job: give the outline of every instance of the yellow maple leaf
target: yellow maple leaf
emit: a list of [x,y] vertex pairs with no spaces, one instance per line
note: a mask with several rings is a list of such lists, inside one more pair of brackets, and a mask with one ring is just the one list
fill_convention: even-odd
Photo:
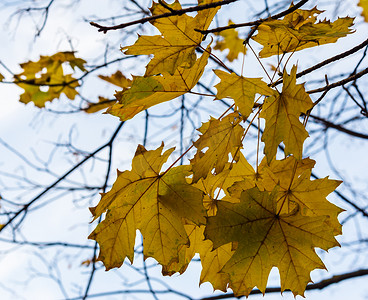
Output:
[[100,75],[98,76],[99,78],[117,86],[121,87],[121,88],[125,89],[130,87],[132,83],[132,80],[129,79],[121,73],[122,72],[118,70],[113,74],[109,76]]
[[200,284],[206,282],[210,282],[215,290],[219,290],[226,291],[229,280],[228,278],[228,274],[220,273],[220,271],[233,254],[234,252],[231,243],[221,246],[214,250],[212,242],[209,240],[205,240],[203,233],[206,226],[199,226],[188,224],[186,224],[185,227],[190,240],[190,246],[183,245],[179,251],[179,261],[175,262],[163,267],[162,271],[164,275],[171,275],[177,272],[181,274],[186,270],[194,255],[198,253],[200,257],[202,268],[200,279]]
[[258,28],[258,34],[252,38],[257,42],[264,46],[259,54],[262,58],[274,55],[279,55],[290,52],[298,51],[307,48],[329,43],[335,43],[340,37],[344,37],[354,31],[350,28],[353,24],[354,19],[349,17],[339,18],[333,22],[326,20],[320,21],[316,23],[317,19],[316,16],[322,12],[314,8],[310,10],[304,10],[298,9],[281,20],[272,20],[263,22]]
[[89,102],[87,107],[83,109],[86,113],[94,113],[99,111],[110,107],[118,101],[116,99],[112,100],[108,99],[104,97],[99,96],[99,100],[97,103],[96,103],[91,102],[90,104]]
[[234,161],[233,163],[226,163],[224,168],[220,173],[215,175],[210,171],[206,178],[201,178],[198,182],[193,184],[196,187],[205,193],[203,200],[204,207],[206,208],[208,216],[214,216],[217,212],[217,205],[218,201],[238,202],[238,199],[229,195],[228,190],[229,188],[234,186],[238,182],[242,182],[242,188],[247,189],[255,186],[256,174],[253,168],[249,163],[241,152],[238,153],[238,161]]
[[[223,51],[227,49],[229,50],[229,51],[226,57],[231,62],[237,58],[240,52],[241,53],[246,53],[246,48],[243,43],[243,40],[239,38],[238,33],[234,28],[230,28],[232,29],[225,30],[220,32],[219,34],[223,39],[219,41],[216,42],[214,49],[217,50]],[[229,25],[234,24],[230,19],[228,23]]]
[[[156,19],[151,22],[161,33],[161,35],[149,36],[140,36],[134,45],[121,48],[125,54],[139,55],[143,54],[155,56],[150,61],[146,67],[146,71],[145,76],[150,76],[167,72],[173,76],[179,66],[186,68],[192,67],[196,60],[195,48],[200,46],[204,35],[194,29],[206,30],[210,24],[219,7],[209,9],[200,11],[194,18],[186,14],[170,16],[167,18]],[[157,15],[170,12],[169,10],[159,3],[154,3],[151,9],[152,15]],[[163,1],[167,6],[174,10],[180,10],[182,5],[176,0],[173,4],[168,4]],[[205,1],[200,1],[199,5],[216,1],[210,0]]]
[[315,164],[314,160],[308,158],[298,161],[292,156],[282,160],[273,160],[269,165],[263,160],[260,166],[260,171],[262,175],[262,184],[265,189],[270,192],[277,186],[279,186],[277,197],[277,206],[280,213],[290,213],[297,206],[301,214],[305,216],[328,216],[326,222],[333,230],[335,234],[341,234],[341,226],[337,218],[338,214],[344,211],[327,200],[326,196],[335,190],[341,183],[341,181],[328,179],[328,177],[311,181],[310,178],[311,174],[311,170]]
[[361,15],[362,15],[366,23],[367,21],[368,23],[368,0],[359,0],[358,7],[359,5],[362,9]]
[[[129,88],[132,84],[132,80],[131,80],[127,78],[118,70],[113,74],[109,76],[99,75],[97,76],[101,79],[105,81],[120,87],[124,89],[124,90]],[[96,103],[90,102],[86,108],[83,109],[87,113],[94,113],[103,109],[108,108],[115,104],[118,100],[111,100],[104,97],[99,96],[99,101]]]
[[[240,124],[241,120],[238,113],[233,113],[224,117],[220,120],[211,117],[210,121],[203,124],[199,130],[202,134],[197,141],[194,142],[194,146],[197,148],[197,152],[191,162],[193,174],[193,183],[197,182],[201,178],[206,178],[209,172],[215,167],[215,173],[218,174],[222,171],[229,160],[229,154],[232,154],[233,159],[237,160],[239,151],[242,145],[241,139],[245,129]],[[204,154],[201,150],[208,147],[208,148]]]
[[310,272],[317,268],[326,268],[313,249],[316,247],[326,250],[339,245],[331,229],[325,226],[326,216],[312,217],[302,216],[297,209],[289,214],[281,214],[277,213],[276,192],[270,193],[253,188],[242,192],[239,203],[220,202],[218,206],[218,215],[208,218],[208,223],[204,232],[205,236],[213,242],[215,248],[230,242],[236,242],[238,246],[234,254],[221,270],[222,273],[229,274],[230,282],[229,286],[236,296],[244,295],[248,296],[253,288],[257,286],[264,294],[269,273],[275,265],[279,270],[281,281],[281,290],[290,289],[294,295],[303,295],[307,283],[311,281]]
[[203,54],[195,63],[191,68],[186,68],[178,67],[173,76],[166,72],[159,76],[141,77],[140,76],[134,77],[131,87],[115,94],[116,97],[119,102],[112,106],[107,112],[118,117],[123,121],[130,119],[140,112],[154,105],[171,100],[190,91],[197,83],[203,73],[205,67],[209,56],[209,47],[208,51]]
[[174,149],[169,149],[162,154],[163,144],[157,150],[147,151],[143,146],[139,145],[132,163],[132,170],[119,173],[118,177],[110,191],[103,195],[98,205],[90,209],[95,219],[107,210],[106,217],[88,237],[97,241],[100,246],[99,260],[103,261],[107,270],[112,268],[121,266],[126,258],[133,262],[136,230],[139,229],[143,236],[144,258],[153,257],[161,264],[165,265],[178,260],[178,247],[190,243],[182,221],[186,219],[198,225],[205,223],[205,211],[202,204],[203,192],[187,183],[186,178],[190,173],[189,166],[178,166],[160,175],[160,169]]
[[282,92],[267,98],[264,102],[260,116],[266,120],[265,130],[262,136],[262,140],[265,144],[264,152],[269,163],[275,157],[279,144],[284,141],[285,147],[285,155],[294,154],[295,158],[302,159],[302,153],[304,140],[308,137],[308,133],[299,119],[300,115],[312,108],[313,103],[309,96],[306,92],[303,84],[296,84],[296,66],[293,67],[289,76],[285,70],[283,76],[283,85]]
[[269,96],[274,94],[274,91],[268,87],[266,83],[261,80],[261,78],[246,78],[233,73],[230,74],[221,70],[214,70],[215,74],[222,80],[215,86],[218,92],[216,96],[219,100],[228,96],[234,99],[235,103],[243,117],[247,118],[250,114],[254,105],[255,95],[258,94],[265,95]]
[[[75,89],[79,86],[78,81],[69,74],[64,74],[63,65],[68,64],[74,71],[76,67],[85,72],[84,64],[86,62],[82,59],[75,57],[74,52],[60,52],[50,56],[41,56],[37,62],[30,61],[19,65],[23,68],[23,72],[14,76],[17,85],[26,91],[20,96],[20,102],[26,103],[33,102],[38,107],[44,107],[46,102],[51,101],[56,98],[59,98],[61,94],[65,94],[69,99],[73,100],[78,93]],[[46,87],[47,91],[42,90],[41,87]]]

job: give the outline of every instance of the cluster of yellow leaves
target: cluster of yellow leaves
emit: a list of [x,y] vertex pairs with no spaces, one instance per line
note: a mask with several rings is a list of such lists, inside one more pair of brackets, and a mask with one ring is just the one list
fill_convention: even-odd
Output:
[[[78,81],[70,74],[65,74],[63,66],[67,63],[75,72],[75,68],[85,71],[84,66],[85,62],[83,59],[75,57],[74,52],[59,52],[51,56],[41,56],[37,62],[30,61],[19,65],[23,68],[23,72],[14,76],[14,81],[20,88],[24,89],[24,93],[20,96],[20,102],[26,103],[33,102],[38,107],[44,107],[46,102],[59,98],[62,93],[72,101],[78,93],[77,93],[76,89],[79,85]],[[43,86],[45,90],[41,90]]]
[[154,105],[177,98],[177,97],[190,91],[197,83],[203,73],[205,67],[210,53],[208,48],[207,50],[190,68],[178,67],[173,75],[171,75],[167,72],[165,72],[161,75],[145,77],[137,76],[133,76],[133,81],[130,88],[116,93],[115,96],[118,102],[109,108],[106,112],[119,117],[121,121],[124,121],[130,119],[140,112]]
[[[225,291],[230,287],[237,296],[248,295],[255,286],[265,293],[269,272],[274,267],[279,268],[282,290],[291,289],[295,295],[303,295],[312,270],[326,267],[314,251],[316,247],[326,250],[339,245],[334,237],[342,232],[337,217],[342,210],[325,199],[341,182],[326,178],[310,181],[311,173],[315,161],[303,157],[303,144],[309,133],[299,118],[313,108],[313,102],[302,85],[296,82],[297,66],[292,66],[290,73],[283,69],[283,86],[281,91],[271,87],[260,78],[248,78],[220,70],[214,70],[220,81],[216,86],[216,99],[231,98],[234,102],[234,111],[217,118],[212,118],[199,128],[200,136],[193,144],[197,151],[189,165],[161,169],[174,149],[163,151],[163,144],[156,150],[147,151],[143,146],[139,146],[133,159],[131,171],[120,172],[112,188],[91,211],[95,219],[106,213],[105,218],[89,236],[100,244],[99,258],[108,269],[121,266],[126,258],[133,262],[136,230],[140,230],[143,237],[143,251],[145,258],[153,257],[161,264],[163,274],[183,273],[196,253],[200,254],[202,267],[200,282],[210,281],[214,288]],[[151,22],[160,32],[159,36],[139,36],[135,44],[121,48],[127,55],[153,55],[143,76],[133,76],[132,82],[119,73],[101,78],[124,89],[115,94],[117,101],[106,111],[125,121],[152,106],[191,92],[202,75],[212,50],[209,44],[198,59],[194,50],[201,45],[203,35],[194,29],[207,30],[218,8],[199,11],[194,17],[185,14],[156,19]],[[315,8],[310,10],[297,10],[280,20],[269,20],[262,23],[254,39],[264,46],[259,56],[266,57],[333,42],[351,32],[352,18],[341,18],[332,23],[326,20],[317,22],[317,15],[322,12]],[[241,153],[246,132],[242,122],[252,115],[266,120],[262,136],[265,157],[255,170]],[[240,41],[235,31],[231,30],[220,34],[224,39],[216,44],[215,49],[229,48],[228,60],[234,60],[240,51]],[[150,12],[155,15],[181,9],[179,1],[169,4],[154,3]],[[282,142],[285,146],[285,160],[276,160],[277,150]],[[215,2],[208,0],[198,2],[203,4]],[[95,105],[107,107],[101,102]]]
[[333,22],[326,20],[317,22],[317,16],[323,12],[315,8],[311,10],[303,10],[299,9],[286,16],[281,20],[272,20],[264,22],[258,27],[258,34],[252,38],[263,46],[263,50],[259,53],[260,57],[268,57],[274,55],[281,55],[285,53],[298,51],[307,48],[313,47],[324,44],[337,42],[338,38],[343,37],[352,32],[350,28],[353,24],[354,19],[349,17],[339,18]]

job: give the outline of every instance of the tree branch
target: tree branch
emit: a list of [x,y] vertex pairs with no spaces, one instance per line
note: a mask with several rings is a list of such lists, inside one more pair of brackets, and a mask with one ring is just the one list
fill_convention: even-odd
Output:
[[307,91],[305,91],[309,94],[317,93],[330,90],[331,89],[336,87],[341,86],[351,81],[353,81],[359,78],[368,73],[368,67],[360,72],[346,78],[337,82],[330,84],[327,85],[321,88],[316,89]]
[[356,137],[364,139],[368,139],[368,135],[350,130],[338,124],[335,124],[329,121],[314,115],[310,115],[308,116],[314,119],[320,123],[324,124],[326,128],[333,128],[337,130]]
[[[368,275],[368,269],[362,269],[357,271],[346,273],[340,275],[336,275],[328,279],[323,280],[317,283],[307,285],[306,290],[314,290],[318,289],[320,290],[325,288],[332,284],[340,282],[349,279],[363,276]],[[219,299],[238,298],[242,298],[240,297],[236,297],[233,293],[229,293],[229,294],[200,298],[200,300],[215,300]],[[281,288],[279,287],[275,287],[271,288],[267,288],[265,292],[267,294],[272,293],[281,292]],[[252,295],[261,294],[263,293],[259,290],[254,290],[249,294]],[[286,290],[284,291],[288,291],[290,290]]]
[[300,2],[284,11],[281,12],[270,17],[266,19],[261,19],[254,21],[243,23],[235,24],[227,25],[229,26],[220,27],[208,30],[195,30],[197,31],[203,33],[201,34],[205,34],[223,31],[229,29],[241,27],[255,26],[254,25],[258,26],[263,23],[263,22],[281,18],[282,17],[293,12],[302,6],[310,0],[301,0]]
[[163,14],[147,17],[137,20],[113,26],[103,26],[98,24],[94,22],[90,22],[91,25],[98,28],[98,31],[106,34],[108,31],[113,30],[121,29],[134,25],[139,24],[143,24],[157,19],[170,17],[173,16],[179,16],[184,14],[188,12],[192,12],[204,10],[224,5],[229,4],[239,0],[222,0],[224,1],[220,1],[212,3],[207,3],[209,4],[195,6],[184,9],[176,10],[168,12]]
[[[366,46],[368,46],[368,39],[365,40],[365,41],[351,49],[342,53],[325,60],[311,67],[296,74],[296,78],[299,78],[320,68],[321,68],[326,65],[346,57],[355,53]],[[279,81],[275,82],[272,86],[276,86],[282,83],[283,82],[282,77]]]
[[31,205],[32,205],[39,199],[51,190],[59,183],[72,173],[87,161],[101,151],[107,147],[109,147],[116,137],[118,133],[124,124],[124,122],[121,122],[113,134],[110,140],[105,144],[100,147],[90,154],[60,177],[53,183],[45,189],[39,194],[34,198],[26,204],[11,217],[9,219],[6,223],[0,226],[0,232],[13,222],[20,214],[27,211]]

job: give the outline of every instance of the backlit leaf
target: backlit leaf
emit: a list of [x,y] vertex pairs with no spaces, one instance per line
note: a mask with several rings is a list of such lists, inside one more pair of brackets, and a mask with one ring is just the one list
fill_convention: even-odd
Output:
[[[214,49],[217,50],[223,51],[227,49],[229,50],[229,51],[226,57],[231,62],[236,59],[238,58],[239,53],[246,53],[246,49],[243,43],[243,40],[238,37],[238,32],[233,28],[226,30],[220,32],[219,34],[223,39],[219,41],[216,42]],[[230,19],[229,24],[229,25],[234,24]]]
[[160,173],[161,168],[174,149],[170,149],[161,154],[164,145],[155,150],[147,151],[141,144],[137,149],[132,165],[132,170],[119,173],[118,177],[111,190],[103,195],[98,205],[90,209],[95,219],[107,210],[105,220],[101,222],[91,234],[89,238],[96,240],[100,246],[99,260],[103,261],[106,269],[121,266],[126,258],[133,262],[136,230],[139,229],[143,236],[144,256],[155,258],[160,264],[167,265],[174,261],[178,261],[178,248],[190,242],[184,227],[184,219],[199,225],[205,223],[205,211],[202,204],[203,192],[188,184],[186,178],[189,174],[189,166],[179,166],[171,169],[165,173]]
[[[176,15],[165,18],[156,19],[151,22],[161,33],[161,35],[149,36],[140,36],[134,45],[121,48],[125,54],[139,55],[144,54],[148,55],[153,54],[153,56],[146,68],[146,72],[145,76],[149,76],[167,72],[174,76],[178,67],[191,68],[195,63],[196,59],[195,48],[199,46],[203,39],[203,35],[193,29],[206,30],[210,24],[219,7],[200,11],[195,17],[184,14],[180,16]],[[151,9],[152,15],[156,15],[171,12],[159,3],[154,3]],[[180,10],[182,5],[176,0],[173,4],[165,4],[175,10]],[[199,1],[201,5],[212,1],[205,1]]]
[[281,290],[290,289],[294,295],[303,295],[307,283],[311,281],[310,276],[311,271],[318,268],[326,268],[313,249],[317,247],[326,250],[339,245],[331,229],[325,226],[326,216],[312,217],[302,216],[297,209],[289,214],[281,214],[277,213],[276,193],[262,192],[255,188],[242,192],[239,203],[233,203],[223,202],[219,203],[217,216],[209,217],[204,235],[213,242],[215,248],[230,242],[236,242],[238,246],[234,254],[221,270],[222,273],[229,274],[230,286],[236,295],[248,295],[256,285],[264,294],[270,270],[275,266],[279,269],[281,280]]
[[277,197],[277,207],[280,212],[287,214],[293,211],[297,205],[301,215],[314,217],[317,216],[328,216],[326,222],[333,230],[335,234],[341,234],[341,226],[337,218],[338,214],[344,211],[327,200],[326,196],[333,192],[341,183],[341,181],[328,179],[328,177],[314,180],[310,180],[311,174],[311,170],[316,162],[308,158],[298,161],[292,156],[287,158],[279,161],[273,160],[268,167],[264,160],[260,166],[261,170],[263,187],[268,191],[272,191],[277,186],[279,186]]
[[[209,122],[202,124],[202,126],[199,130],[202,134],[197,141],[194,142],[194,145],[197,149],[197,153],[191,161],[193,176],[193,182],[197,182],[201,178],[205,178],[212,169],[215,168],[215,173],[218,174],[222,171],[229,160],[229,153],[235,161],[238,159],[237,155],[242,145],[241,139],[244,132],[244,128],[240,126],[240,119],[237,113],[233,113],[224,117],[220,120],[212,118]],[[204,154],[201,149],[208,148]]]
[[243,117],[247,118],[250,114],[254,105],[255,99],[256,94],[271,96],[274,92],[272,89],[268,87],[266,83],[261,80],[261,78],[246,78],[242,76],[239,76],[234,73],[230,74],[221,70],[214,70],[215,74],[221,79],[221,82],[216,85],[217,93],[217,98],[220,99],[227,97],[231,97],[234,101]]
[[344,37],[353,32],[350,28],[353,24],[354,19],[349,17],[339,18],[333,22],[326,20],[317,22],[316,16],[322,12],[315,8],[308,10],[303,10],[299,9],[288,15],[281,20],[272,20],[263,22],[258,28],[258,34],[252,38],[263,46],[263,50],[259,53],[260,57],[268,57],[274,55],[280,55],[284,53],[298,51],[307,48],[329,43],[335,43],[340,37]]
[[118,101],[116,99],[112,100],[99,96],[99,101],[96,103],[89,103],[87,107],[83,110],[87,113],[94,113],[99,111],[110,107]]
[[113,74],[109,76],[99,75],[98,77],[110,83],[120,87],[123,88],[128,88],[131,86],[132,82],[133,81],[127,78],[118,70]]
[[368,0],[359,0],[358,7],[359,5],[362,9],[361,15],[362,15],[366,23],[367,21],[368,23]]
[[312,108],[313,104],[308,94],[305,92],[304,85],[300,84],[296,84],[296,66],[293,66],[290,76],[284,71],[283,78],[283,85],[282,92],[270,97],[266,98],[260,116],[266,120],[265,130],[262,136],[262,140],[265,144],[264,152],[269,163],[275,157],[279,144],[284,141],[285,147],[285,155],[294,154],[295,158],[302,159],[302,153],[304,140],[308,137],[308,133],[299,119],[300,115]]
[[85,72],[84,64],[86,62],[82,59],[75,57],[74,52],[60,52],[50,56],[41,56],[39,61],[35,62],[30,61],[19,65],[23,68],[23,72],[14,76],[16,84],[25,90],[23,94],[20,97],[20,102],[26,103],[33,102],[38,107],[44,107],[46,102],[59,98],[63,94],[72,101],[78,93],[77,93],[76,89],[79,85],[78,81],[70,74],[65,74],[63,67],[67,63],[74,71],[76,67]]
[[161,75],[146,77],[133,77],[133,81],[131,87],[115,94],[116,97],[119,102],[112,106],[107,112],[118,117],[123,121],[130,119],[140,112],[154,105],[171,100],[190,91],[197,83],[201,76],[207,63],[209,55],[209,48],[195,63],[191,68],[178,67],[173,76],[166,72]]

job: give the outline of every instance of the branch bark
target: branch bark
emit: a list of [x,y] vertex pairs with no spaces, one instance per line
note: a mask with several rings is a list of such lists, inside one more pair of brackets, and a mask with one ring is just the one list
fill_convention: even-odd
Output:
[[[363,276],[368,275],[368,269],[363,269],[356,271],[333,276],[331,278],[323,280],[319,282],[312,284],[307,285],[306,290],[315,290],[319,289],[320,290],[325,288],[335,283],[354,278]],[[232,293],[229,294],[200,298],[200,300],[212,300],[223,299],[236,298],[240,298],[242,297],[237,297]],[[281,292],[281,288],[279,287],[275,287],[271,288],[267,288],[265,292],[267,294],[272,293]],[[249,294],[251,295],[262,294],[262,292],[258,290],[254,290]],[[289,290],[284,290],[287,291]]]
[[99,32],[102,32],[106,34],[108,31],[121,29],[134,25],[139,24],[143,24],[157,19],[170,17],[173,16],[179,16],[184,14],[188,12],[192,12],[204,10],[228,4],[239,0],[222,0],[224,1],[220,1],[203,5],[200,5],[191,7],[184,9],[171,11],[163,14],[157,15],[152,16],[133,21],[127,23],[123,23],[118,25],[112,26],[103,26],[98,24],[94,22],[90,22],[90,25],[97,27]]
[[296,10],[308,2],[310,0],[303,0],[291,7],[286,10],[272,16],[266,19],[261,19],[254,21],[243,23],[235,24],[227,25],[229,26],[220,27],[208,30],[195,30],[202,33],[205,34],[211,33],[218,32],[234,28],[243,27],[247,27],[256,25],[257,26],[266,21],[277,19],[287,15]]

